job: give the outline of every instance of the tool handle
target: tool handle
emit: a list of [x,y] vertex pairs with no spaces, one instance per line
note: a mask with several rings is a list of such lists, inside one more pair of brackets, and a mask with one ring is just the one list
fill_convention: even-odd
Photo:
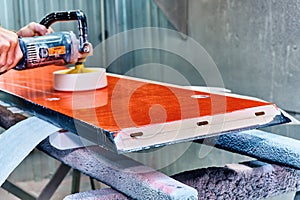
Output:
[[80,10],[76,10],[74,11],[67,11],[57,12],[51,13],[47,15],[41,20],[40,24],[44,25],[48,29],[52,23],[56,22],[61,21],[78,21],[79,37],[80,46],[79,47],[79,52],[86,53],[90,52],[89,51],[88,35],[87,20],[85,14]]

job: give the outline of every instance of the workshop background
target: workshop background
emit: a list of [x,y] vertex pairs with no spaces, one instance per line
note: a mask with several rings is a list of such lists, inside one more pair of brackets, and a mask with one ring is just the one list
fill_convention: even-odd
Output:
[[[222,77],[225,87],[236,93],[252,96],[276,103],[279,107],[290,112],[297,117],[300,110],[300,102],[298,98],[300,89],[300,0],[212,0],[184,0],[186,6],[186,15],[181,15],[187,19],[187,35],[195,40],[205,48],[216,64]],[[127,30],[144,27],[161,27],[176,30],[174,24],[169,21],[164,13],[158,7],[155,0],[61,0],[0,0],[1,4],[0,18],[1,26],[13,30],[17,30],[32,21],[39,21],[48,13],[59,10],[82,9],[88,18],[89,38],[92,44],[96,46],[106,38]],[[206,85],[202,77],[194,71],[193,67],[184,59],[166,51],[144,49],[131,52],[119,58],[106,69],[110,72],[123,74],[178,84],[186,84],[176,77],[168,76],[168,71],[162,67],[167,66],[173,68],[185,77],[191,85]],[[208,153],[196,159],[194,155],[200,155],[204,147],[198,144],[191,144],[188,148],[182,147],[187,153],[183,154],[177,161],[167,166],[153,166],[169,174],[182,170],[185,163],[189,163],[190,168],[202,166],[222,166],[226,163],[252,159],[246,157],[211,148]],[[59,164],[35,150],[9,178],[14,181],[41,180],[50,176]],[[297,126],[277,126],[267,130],[299,139]],[[76,31],[77,23],[63,23],[53,25],[55,31],[70,30]],[[163,162],[169,156],[168,152],[182,148],[170,146],[156,162]],[[157,65],[153,68],[143,68],[144,72],[133,68],[148,63],[161,63],[162,69]],[[185,37],[178,33],[177,38],[178,42],[184,41]],[[129,156],[141,159],[139,154],[133,154]],[[127,45],[125,40],[123,45]]]

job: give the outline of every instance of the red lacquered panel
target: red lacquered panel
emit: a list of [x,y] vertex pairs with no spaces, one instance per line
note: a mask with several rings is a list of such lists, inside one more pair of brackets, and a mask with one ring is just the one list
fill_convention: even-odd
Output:
[[123,76],[108,75],[108,87],[92,91],[76,92],[60,92],[53,89],[52,73],[58,70],[65,69],[65,67],[53,66],[44,67],[20,71],[12,70],[0,76],[0,85],[1,89],[14,94],[55,111],[83,121],[109,131],[117,131],[124,128],[144,126],[151,124],[162,123],[211,115],[227,113],[250,108],[273,104],[263,102],[245,99],[194,91],[182,88],[164,85],[130,78]]

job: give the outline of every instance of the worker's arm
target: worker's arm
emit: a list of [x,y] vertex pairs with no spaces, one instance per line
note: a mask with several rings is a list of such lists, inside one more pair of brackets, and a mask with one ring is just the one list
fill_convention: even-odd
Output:
[[44,35],[52,32],[54,31],[50,28],[48,29],[44,26],[34,22],[32,22],[22,28],[16,33],[7,29],[0,27],[0,74],[5,72],[9,70],[10,69],[14,68],[23,56],[22,52],[20,48],[18,40],[18,36],[25,37],[30,37],[40,35]]

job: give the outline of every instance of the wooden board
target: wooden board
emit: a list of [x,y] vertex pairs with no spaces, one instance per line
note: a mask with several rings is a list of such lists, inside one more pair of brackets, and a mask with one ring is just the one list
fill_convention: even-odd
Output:
[[195,139],[214,134],[218,134],[247,128],[251,128],[280,123],[288,121],[280,112],[274,104],[270,103],[197,91],[175,86],[111,74],[107,74],[108,86],[102,89],[82,92],[60,92],[53,89],[52,72],[66,68],[52,65],[44,67],[21,71],[12,70],[0,76],[0,87],[2,91],[1,97],[49,121],[88,139],[98,143],[103,146],[115,147],[120,152],[134,151],[146,148]]

